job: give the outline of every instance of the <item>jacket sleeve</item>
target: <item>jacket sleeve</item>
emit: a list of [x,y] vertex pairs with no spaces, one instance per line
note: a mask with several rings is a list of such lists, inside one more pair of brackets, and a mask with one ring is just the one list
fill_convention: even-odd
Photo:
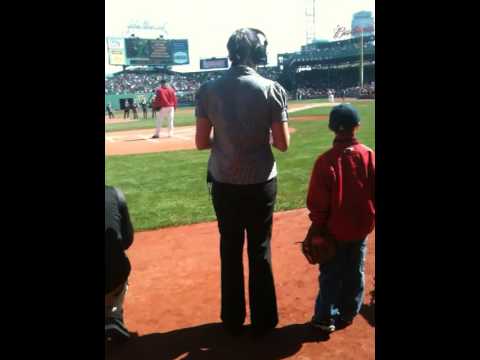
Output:
[[320,156],[317,160],[314,166],[310,180],[307,198],[307,207],[310,212],[309,216],[314,226],[320,228],[325,228],[330,213],[331,185],[332,180],[331,177],[330,169],[324,158]]
[[119,202],[119,209],[121,217],[121,233],[123,242],[124,250],[126,250],[131,246],[133,242],[134,233],[133,226],[129,214],[128,208],[124,194],[118,189],[115,188]]
[[369,178],[371,193],[371,197],[373,204],[374,208],[376,208],[375,197],[375,154],[372,150],[369,154],[370,155],[369,164]]

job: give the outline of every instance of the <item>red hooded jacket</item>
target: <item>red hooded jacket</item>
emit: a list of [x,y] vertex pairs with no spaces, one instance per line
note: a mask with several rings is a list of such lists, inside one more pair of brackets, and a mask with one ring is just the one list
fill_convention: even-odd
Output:
[[332,148],[317,158],[312,172],[307,199],[307,206],[310,211],[310,219],[314,225],[327,231],[339,241],[349,241],[362,240],[374,229],[375,221],[375,154],[373,150],[361,144],[351,135],[337,135]]

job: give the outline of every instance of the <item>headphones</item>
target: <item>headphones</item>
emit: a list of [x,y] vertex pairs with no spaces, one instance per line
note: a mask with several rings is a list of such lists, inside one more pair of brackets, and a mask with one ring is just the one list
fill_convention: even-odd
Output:
[[[237,31],[236,33],[242,33],[247,39],[248,45],[244,42],[242,44],[236,41],[233,34],[226,47],[229,49],[229,55],[232,61],[234,60],[231,58],[236,58],[239,60],[248,57],[251,61],[257,65],[259,64],[263,65],[267,64],[267,54],[266,49],[268,42],[265,34],[261,31],[257,29],[251,28],[244,28]],[[264,40],[263,43],[259,36],[263,36]]]
[[[267,54],[266,50],[268,43],[266,35],[261,31],[257,29],[253,28],[248,28],[249,32],[249,38],[251,38],[250,34],[254,34],[256,39],[252,39],[253,46],[251,54],[251,58],[256,64],[267,65]],[[262,42],[259,35],[263,36],[264,40],[262,44]]]

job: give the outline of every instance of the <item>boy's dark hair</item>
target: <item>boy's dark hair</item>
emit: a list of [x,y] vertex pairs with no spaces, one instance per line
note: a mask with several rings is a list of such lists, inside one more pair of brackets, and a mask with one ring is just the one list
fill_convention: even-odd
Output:
[[329,129],[336,133],[341,132],[350,131],[354,128],[360,124],[360,118],[358,112],[352,105],[346,104],[341,104],[336,106],[331,110],[329,118],[329,123],[328,125]]
[[[232,62],[233,65],[247,64],[249,61],[255,65],[262,64],[267,64],[267,59],[266,48],[268,44],[265,34],[259,30],[251,28],[243,28],[234,32],[230,37],[227,43],[227,47],[229,54],[229,58]],[[264,37],[264,41],[260,40],[260,35]]]
[[164,79],[162,79],[161,81],[160,79],[160,84],[163,85],[167,83],[168,82]]

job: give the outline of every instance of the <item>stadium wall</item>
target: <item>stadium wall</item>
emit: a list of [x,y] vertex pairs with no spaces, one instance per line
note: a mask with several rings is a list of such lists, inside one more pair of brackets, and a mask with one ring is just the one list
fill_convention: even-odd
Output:
[[105,95],[105,108],[109,102],[112,106],[113,110],[120,110],[120,99],[125,99],[132,98],[138,102],[140,102],[138,100],[143,97],[146,96],[146,98],[147,102],[153,94],[148,94],[138,93],[140,94],[132,93],[123,93],[125,94],[115,95]]
[[[128,99],[130,98],[135,100],[139,104],[141,99],[145,97],[148,104],[154,93],[149,94],[141,93],[123,93],[125,94],[113,95],[105,95],[105,109],[108,103],[110,103],[113,110],[120,110],[120,99]],[[194,93],[177,92],[178,107],[187,106],[194,106]]]

